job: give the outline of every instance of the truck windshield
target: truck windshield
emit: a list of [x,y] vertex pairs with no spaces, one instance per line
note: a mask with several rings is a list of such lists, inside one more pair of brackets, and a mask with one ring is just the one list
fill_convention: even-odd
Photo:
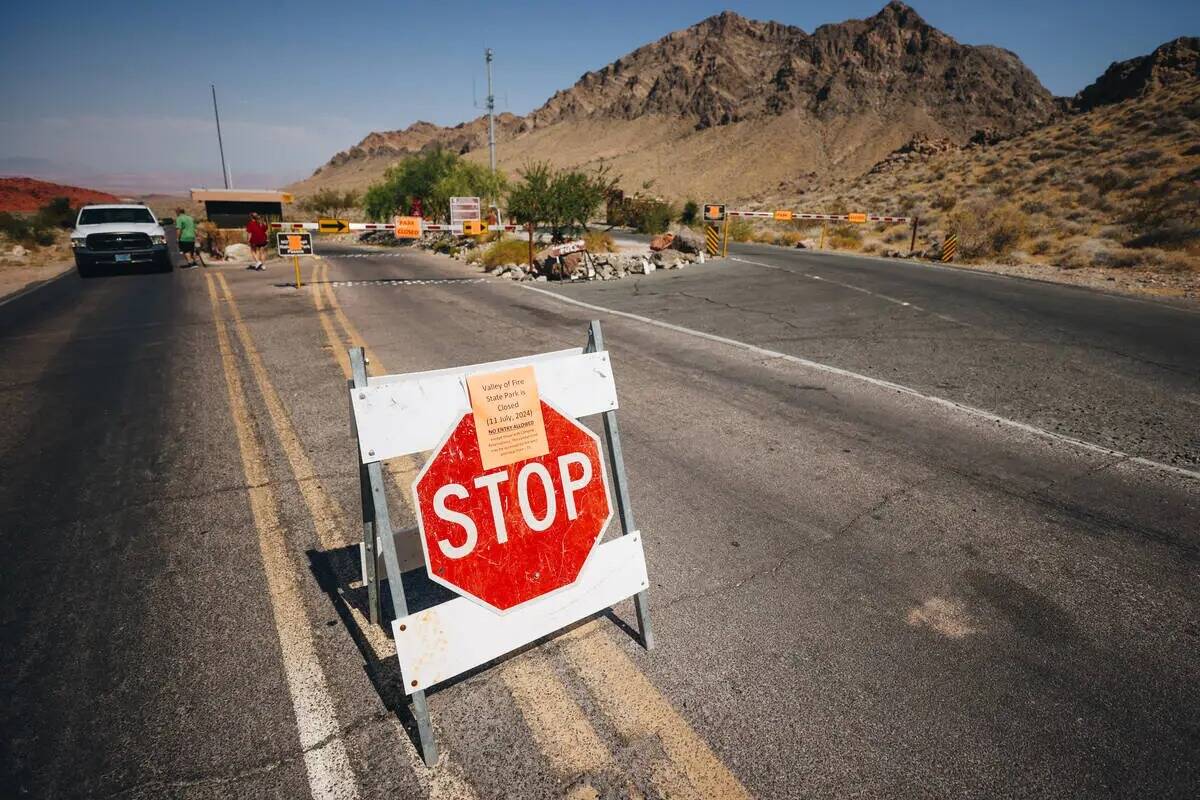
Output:
[[117,223],[155,223],[149,210],[145,208],[92,208],[85,209],[81,212],[78,224],[83,225],[91,225]]

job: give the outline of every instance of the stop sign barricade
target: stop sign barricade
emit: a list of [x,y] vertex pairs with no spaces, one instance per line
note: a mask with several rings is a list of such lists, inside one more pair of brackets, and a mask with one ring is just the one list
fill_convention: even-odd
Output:
[[[359,455],[364,521],[363,568],[372,622],[380,621],[379,590],[385,576],[396,617],[391,623],[405,690],[412,698],[424,759],[431,766],[438,758],[424,694],[427,689],[533,642],[633,596],[644,647],[653,648],[647,597],[648,580],[641,535],[634,524],[616,419],[617,398],[608,351],[604,351],[599,322],[590,324],[588,347],[449,369],[367,378],[363,350],[352,349],[351,411]],[[466,376],[532,366],[552,449],[546,456],[510,464],[505,471],[480,470]],[[413,485],[428,577],[461,595],[409,614],[399,554],[383,487],[383,460],[434,450]],[[496,554],[515,553],[544,534],[553,545],[553,557],[535,552],[524,566],[515,554],[512,565]],[[501,523],[496,488],[501,483],[522,501],[508,504],[508,529]],[[610,488],[624,535],[598,543],[611,515]],[[602,414],[605,446],[575,419]],[[475,568],[462,568],[477,551],[487,550]],[[535,492],[545,500],[540,511],[526,496]],[[442,504],[430,506],[439,489]]]

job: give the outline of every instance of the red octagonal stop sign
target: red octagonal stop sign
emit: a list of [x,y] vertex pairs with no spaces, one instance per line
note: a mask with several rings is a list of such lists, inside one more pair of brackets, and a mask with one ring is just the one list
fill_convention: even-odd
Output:
[[473,414],[465,412],[413,483],[418,521],[429,578],[500,612],[574,583],[612,515],[607,480],[596,435],[542,400],[541,403],[549,450],[548,454],[487,471],[482,466]]

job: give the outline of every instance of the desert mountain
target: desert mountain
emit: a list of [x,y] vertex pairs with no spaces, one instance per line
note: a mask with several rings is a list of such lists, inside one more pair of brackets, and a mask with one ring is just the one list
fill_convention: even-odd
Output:
[[1073,109],[1087,111],[1100,106],[1147,95],[1163,87],[1200,79],[1200,37],[1181,37],[1162,45],[1147,55],[1112,64],[1102,76],[1075,96],[1072,101]]
[[[751,198],[784,184],[795,186],[860,175],[918,134],[963,144],[979,129],[1002,138],[1044,123],[1059,113],[1057,102],[1013,53],[994,47],[964,45],[926,23],[911,7],[892,1],[871,18],[821,26],[810,34],[795,26],[750,20],[728,11],[668,35],[584,76],[525,117],[502,115],[497,119],[498,161],[510,173],[532,160],[546,160],[556,165],[590,167],[607,162],[631,189],[651,179],[657,192],[670,197]],[[448,129],[422,122],[401,131],[373,133],[291,188],[302,194],[323,186],[363,188],[404,155],[439,145],[481,160],[486,158],[486,118],[478,118]]]

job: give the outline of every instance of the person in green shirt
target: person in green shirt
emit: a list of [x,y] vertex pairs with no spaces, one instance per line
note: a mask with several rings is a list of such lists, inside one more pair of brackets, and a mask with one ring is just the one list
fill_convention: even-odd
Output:
[[197,228],[195,219],[181,207],[176,209],[175,225],[178,235],[179,251],[187,257],[188,263],[184,268],[193,268],[198,266],[205,265],[196,246],[196,234]]

